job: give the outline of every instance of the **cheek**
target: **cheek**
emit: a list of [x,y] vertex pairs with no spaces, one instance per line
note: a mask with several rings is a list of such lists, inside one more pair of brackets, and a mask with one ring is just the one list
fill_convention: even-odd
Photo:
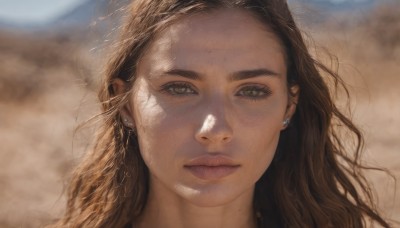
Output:
[[279,139],[280,131],[265,131],[260,130],[262,133],[259,134],[249,135],[247,145],[250,145],[250,148],[248,148],[247,152],[252,154],[247,154],[246,158],[247,172],[245,172],[243,178],[247,177],[251,177],[251,185],[258,181],[270,165],[274,157],[278,143]]
[[165,169],[175,161],[176,153],[180,144],[178,141],[184,139],[183,134],[179,135],[184,128],[176,128],[180,122],[180,119],[175,117],[164,108],[166,108],[154,94],[150,90],[146,84],[141,84],[133,95],[131,106],[134,110],[134,118],[137,130],[140,150],[142,156],[147,166],[153,171]]
[[148,84],[143,81],[140,77],[135,84],[137,89],[132,95],[131,104],[134,114],[133,118],[134,118],[137,129],[140,132],[142,132],[149,127],[152,127],[152,125],[158,125],[159,121],[164,115],[164,111],[153,94],[150,93],[149,89],[150,89]]
[[157,99],[149,91],[148,86],[138,79],[137,85],[137,89],[138,88],[132,96],[131,102],[131,106],[133,110],[133,118],[135,122],[137,132],[139,141],[139,145],[142,156],[146,164],[149,166],[156,161],[157,156],[155,155],[158,153],[149,153],[152,151],[158,151],[157,144],[153,142],[156,138],[159,143],[160,139],[164,139],[158,134],[163,133],[162,128],[162,120],[165,119],[165,114],[163,109],[158,103]]
[[249,171],[257,178],[261,177],[261,176],[269,166],[272,161],[275,154],[283,124],[283,121],[286,109],[286,97],[282,95],[274,98],[265,103],[260,110],[260,105],[257,111],[252,114],[247,113],[247,117],[242,120],[243,126],[240,128],[244,130],[240,133],[242,140],[247,142],[241,144],[249,147],[247,148],[242,148],[243,151],[247,151],[247,159],[249,167]]
[[244,136],[252,138],[260,143],[266,143],[275,136],[279,134],[283,126],[283,120],[285,119],[285,115],[287,106],[287,97],[282,93],[271,97],[265,102],[261,103],[255,103],[250,106],[248,106],[244,109],[242,108],[238,108],[241,125],[240,129],[245,129],[248,131]]

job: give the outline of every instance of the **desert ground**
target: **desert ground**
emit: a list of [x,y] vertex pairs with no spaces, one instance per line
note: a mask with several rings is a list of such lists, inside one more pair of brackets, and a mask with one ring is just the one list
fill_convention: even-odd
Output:
[[[76,130],[79,125],[99,111],[96,101],[96,87],[99,83],[106,44],[101,37],[93,38],[93,34],[84,38],[71,37],[70,35],[38,34],[27,32],[5,30],[0,32],[0,223],[0,227],[41,227],[61,214],[65,204],[64,187],[72,169],[90,146],[90,142],[95,126],[90,124]],[[382,7],[366,15],[357,22],[347,23],[339,16],[330,21],[310,26],[304,20],[303,25],[306,38],[315,57],[335,69],[337,65],[330,62],[325,49],[338,58],[338,71],[350,89],[350,105],[352,119],[362,130],[365,136],[364,162],[369,165],[385,169],[400,182],[400,11],[398,7]],[[379,171],[367,171],[366,175],[374,187],[380,210],[390,219],[400,221],[400,186],[389,174]],[[344,104],[342,97],[338,96],[338,103]],[[400,227],[400,223],[393,223],[395,227]]]

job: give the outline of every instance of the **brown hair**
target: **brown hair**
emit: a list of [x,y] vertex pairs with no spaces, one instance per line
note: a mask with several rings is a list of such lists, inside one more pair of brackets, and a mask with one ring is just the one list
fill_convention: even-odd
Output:
[[[350,120],[338,110],[333,101],[326,80],[332,80],[336,86],[345,86],[337,74],[311,57],[300,32],[293,19],[285,0],[237,0],[233,1],[215,0],[135,0],[131,5],[130,12],[115,52],[111,56],[106,69],[104,82],[99,93],[99,97],[103,112],[103,123],[98,132],[94,147],[74,173],[70,184],[66,214],[55,226],[60,227],[121,227],[139,217],[146,204],[148,188],[148,170],[141,157],[136,136],[127,128],[123,126],[119,110],[127,101],[128,94],[117,95],[112,86],[115,79],[120,78],[132,84],[135,80],[136,64],[155,34],[170,24],[186,15],[213,10],[224,7],[235,7],[247,10],[272,29],[282,41],[287,52],[288,86],[298,84],[301,92],[297,106],[297,110],[289,127],[282,132],[274,161],[256,184],[254,206],[261,214],[263,223],[261,227],[274,225],[286,227],[365,227],[368,219],[385,227],[390,226],[376,211],[370,187],[361,172],[364,168],[360,163],[360,155],[363,143],[362,134]],[[345,147],[344,141],[349,140],[348,134],[354,139],[355,145],[352,155]],[[344,139],[341,133],[346,131],[348,136]]]

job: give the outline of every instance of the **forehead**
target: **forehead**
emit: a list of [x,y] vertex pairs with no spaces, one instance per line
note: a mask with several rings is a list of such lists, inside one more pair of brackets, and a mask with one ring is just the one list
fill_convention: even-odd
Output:
[[268,65],[276,65],[280,62],[284,61],[284,50],[279,39],[266,24],[261,23],[252,13],[241,9],[220,9],[205,13],[200,13],[184,17],[176,21],[160,32],[156,34],[152,42],[144,54],[141,62],[146,62],[152,64],[152,69],[161,68],[167,68],[179,64],[179,67],[187,68],[196,67],[206,67],[218,62],[218,64],[225,62],[230,64],[229,68],[234,68],[234,66],[251,68],[268,67]]

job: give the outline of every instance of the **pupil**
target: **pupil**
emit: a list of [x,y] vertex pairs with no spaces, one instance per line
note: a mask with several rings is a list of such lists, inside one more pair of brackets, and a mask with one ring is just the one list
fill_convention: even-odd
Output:
[[257,95],[257,91],[253,90],[249,90],[251,91],[248,91],[248,95],[252,96],[256,96]]

